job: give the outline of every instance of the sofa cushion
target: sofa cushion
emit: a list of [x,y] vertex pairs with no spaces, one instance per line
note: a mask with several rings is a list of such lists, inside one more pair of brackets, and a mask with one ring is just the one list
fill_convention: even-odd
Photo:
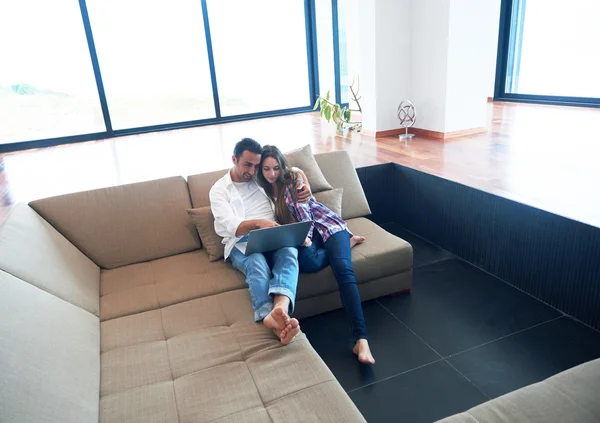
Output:
[[0,271],[0,363],[0,419],[4,422],[34,423],[43,422],[79,423],[98,422],[100,373],[99,348],[99,318],[84,310],[5,272]]
[[210,206],[209,192],[213,185],[229,171],[227,168],[222,170],[188,176],[188,185],[193,207],[196,208]]
[[315,155],[316,160],[327,180],[334,188],[343,188],[342,215],[344,219],[367,216],[371,213],[366,197],[352,161],[347,151],[338,151],[334,152],[324,153]]
[[364,422],[364,420],[327,367],[312,348],[302,333],[287,346],[281,346],[272,331],[254,322],[249,290],[238,289],[167,306],[154,311],[118,318],[102,323],[102,365],[105,370],[101,383],[100,422],[107,423],[127,421],[128,415],[138,421],[154,412],[165,422],[172,422],[177,414],[181,422],[258,422],[269,421],[277,423],[306,421],[300,411],[310,403],[314,409],[306,413],[325,422]]
[[310,184],[312,192],[315,193],[322,191],[330,190],[333,188],[324,175],[322,170],[317,163],[314,156],[310,144],[303,147],[286,153],[284,153],[290,167],[296,167],[301,169],[305,174]]
[[598,392],[600,388],[600,359],[596,359],[560,373],[541,382],[530,385],[489,401],[460,414],[455,415],[439,421],[446,423],[469,423],[473,422],[484,423],[509,422],[535,423],[544,422],[600,422],[600,405],[598,401]]
[[321,192],[314,194],[315,200],[324,205],[340,217],[342,213],[343,188],[337,188],[335,189]]
[[600,392],[600,359],[596,359],[560,373],[546,380],[546,384],[568,397],[580,407],[584,409],[597,420],[600,421],[600,402],[598,399],[598,392]]
[[4,221],[0,226],[0,269],[94,314],[99,316],[99,292],[100,268],[95,264],[26,204],[15,204],[10,210]]
[[[354,247],[351,252],[353,266],[356,278],[359,284],[389,276],[406,272],[412,270],[413,256],[412,246],[405,241],[389,233],[371,221],[365,218],[355,218],[347,221],[348,228],[353,234],[365,236],[367,241]],[[305,299],[339,290],[330,265],[324,269],[316,273],[301,273],[299,279],[297,299]]]
[[175,398],[172,381],[169,381],[160,383],[149,385],[134,389],[115,395],[104,396],[100,401],[100,423],[124,422],[131,423],[145,423],[149,422],[166,423],[179,423]]
[[195,228],[184,210],[192,207],[186,181],[181,177],[168,178],[65,195],[34,201],[29,203],[37,212],[100,267],[109,269],[191,251],[202,247]]
[[210,262],[213,262],[222,259],[224,256],[224,249],[223,238],[218,235],[217,234],[214,227],[214,217],[210,206],[193,209],[188,209],[187,212],[192,220],[198,232],[204,248],[208,253]]
[[211,262],[205,249],[191,252],[142,263],[102,271],[101,278],[101,289],[102,295],[100,299],[101,320],[107,320],[151,310],[189,300],[228,291],[247,287],[244,275],[234,269],[230,264],[223,261]]

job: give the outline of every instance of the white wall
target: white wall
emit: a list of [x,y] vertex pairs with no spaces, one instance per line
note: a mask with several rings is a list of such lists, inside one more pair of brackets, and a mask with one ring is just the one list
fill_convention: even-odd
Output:
[[377,131],[383,131],[398,128],[397,107],[401,101],[410,97],[410,89],[412,76],[411,61],[412,50],[411,41],[411,29],[410,8],[411,0],[385,0],[377,2],[376,17],[376,52],[377,60],[376,69],[377,119],[376,123]]
[[490,49],[487,38],[481,35],[488,32],[489,24],[487,19],[481,19],[489,8],[485,1],[477,0],[450,0],[449,27],[446,84],[445,120],[443,133],[487,126],[487,98],[489,90],[489,62],[486,55]]
[[338,0],[347,2],[348,44],[348,63],[350,75],[360,74],[363,115],[363,129],[369,133],[398,128],[397,107],[403,99],[410,99],[417,106],[417,120],[416,127],[441,132],[448,132],[487,125],[487,96],[493,96],[500,6],[500,0]]
[[399,127],[396,113],[397,107],[401,100],[407,98],[410,93],[411,69],[409,64],[411,55],[410,34],[410,0],[361,0],[359,4],[360,26],[360,74],[363,115],[363,129],[368,132],[382,131]]
[[359,3],[359,13],[360,17],[359,26],[360,39],[359,46],[360,65],[359,70],[360,78],[361,104],[363,112],[362,116],[363,130],[376,132],[377,114],[376,65],[377,58],[375,46],[376,44],[376,24],[375,20],[376,16],[376,6],[377,0],[361,0]]
[[486,66],[485,73],[481,76],[486,79],[487,93],[487,97],[493,97],[494,91],[498,42],[501,0],[484,0],[480,6],[481,10],[481,18],[486,24],[481,35],[484,39],[486,46],[485,51],[482,52]]
[[410,98],[417,110],[417,120],[415,127],[436,131],[444,132],[445,126],[446,91],[448,60],[449,14],[450,0],[416,0],[412,1],[411,16],[413,24],[412,37],[412,53],[411,57],[412,75]]

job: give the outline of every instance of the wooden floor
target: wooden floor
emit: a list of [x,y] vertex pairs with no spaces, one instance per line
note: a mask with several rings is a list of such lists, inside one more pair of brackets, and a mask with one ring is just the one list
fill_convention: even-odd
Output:
[[248,135],[263,144],[275,144],[285,151],[310,143],[316,153],[343,149],[348,150],[357,167],[388,162],[395,162],[596,226],[600,228],[600,137],[597,125],[600,121],[600,109],[593,109],[506,103],[489,103],[489,132],[481,134],[443,141],[419,137],[405,143],[396,136],[375,139],[366,135],[336,133],[335,126],[321,121],[317,113],[310,113],[139,135],[6,154],[0,157],[0,206],[61,194],[176,175],[184,176],[229,167],[234,143]]

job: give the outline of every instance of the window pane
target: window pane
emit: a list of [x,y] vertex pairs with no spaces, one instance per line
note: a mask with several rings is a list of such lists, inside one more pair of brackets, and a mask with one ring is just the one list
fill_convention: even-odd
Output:
[[2,0],[0,4],[0,15],[3,19],[0,25],[0,114],[2,121],[0,128],[0,144],[75,135],[106,131],[105,127],[78,2],[66,0]]
[[349,77],[348,52],[347,42],[348,38],[347,34],[348,14],[348,2],[344,0],[338,0],[338,31],[340,66],[341,103],[348,103],[349,99],[349,86],[352,82]]
[[174,0],[169,2],[160,0],[87,0],[87,4],[112,123],[114,130],[203,119],[215,117],[214,105],[200,0]]
[[325,96],[329,90],[331,98],[335,101],[336,97],[335,83],[334,62],[333,34],[332,17],[332,0],[315,0],[316,25],[318,57],[319,81],[319,95]]
[[208,9],[221,111],[223,116],[228,116],[306,106],[310,106],[307,60],[304,0],[259,0],[255,1],[239,0],[209,0]]
[[[579,97],[600,97],[600,24],[600,2],[596,0],[570,0],[566,6],[563,0],[528,0],[515,2],[519,6],[512,12],[512,35],[511,44],[514,48],[515,53],[508,61],[515,63],[508,70],[506,91],[511,93]],[[519,39],[520,22],[522,22],[522,40]],[[518,12],[524,13],[521,20]]]

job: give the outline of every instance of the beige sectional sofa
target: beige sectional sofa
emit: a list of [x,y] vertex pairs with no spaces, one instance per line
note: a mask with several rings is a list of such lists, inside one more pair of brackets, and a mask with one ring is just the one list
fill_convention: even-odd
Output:
[[[224,171],[188,177],[188,181],[178,177],[65,195],[13,206],[0,227],[0,422],[57,422],[66,423],[107,422],[358,422],[365,421],[303,333],[284,348],[264,326],[254,323],[248,289],[242,275],[224,261],[211,262],[185,209],[208,205],[208,189]],[[350,158],[344,151],[315,156],[326,178],[336,188],[344,188],[343,213],[351,229],[368,237],[368,242],[353,249],[352,256],[363,300],[410,289],[412,272],[412,247],[363,217],[370,211]],[[304,317],[341,307],[336,283],[329,268],[319,273],[300,277],[297,302],[297,317]]]
[[499,423],[506,422],[525,423],[562,422],[585,423],[595,423],[600,422],[600,358],[565,371],[536,384],[530,385],[475,407],[463,413],[458,414],[439,421],[439,423]]

